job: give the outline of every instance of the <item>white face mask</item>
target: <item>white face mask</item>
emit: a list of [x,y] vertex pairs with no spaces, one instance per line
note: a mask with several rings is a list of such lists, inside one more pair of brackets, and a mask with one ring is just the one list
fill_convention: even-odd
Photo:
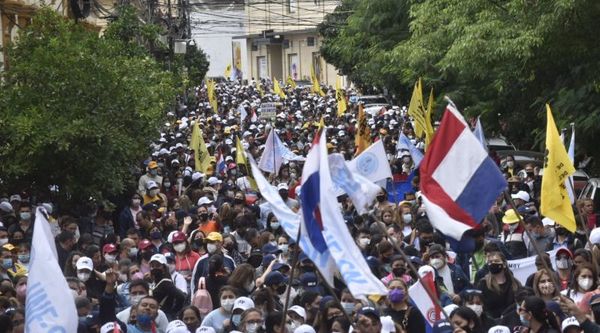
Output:
[[81,273],[77,273],[77,276],[80,281],[85,282],[89,279],[91,274],[90,273],[82,272]]
[[249,333],[256,333],[258,329],[259,326],[258,323],[251,323],[246,325],[246,331]]
[[0,238],[0,246],[2,246],[8,243],[9,239],[7,238]]
[[221,305],[225,310],[227,312],[231,312],[235,301],[234,299],[221,299]]
[[138,250],[138,248],[133,247],[129,249],[129,256],[133,257],[137,256]]
[[277,230],[275,229],[279,229],[280,225],[280,223],[278,222],[272,222],[271,224],[271,228]]
[[180,253],[184,251],[186,248],[186,244],[184,243],[179,243],[175,245],[174,244],[174,249],[175,251]]
[[585,291],[587,291],[591,288],[593,284],[593,280],[590,278],[580,278],[582,277],[578,278],[578,284],[581,289]]
[[116,260],[116,255],[105,254],[104,257],[105,261],[110,264],[114,263]]
[[435,268],[435,269],[439,269],[443,267],[444,265],[445,264],[443,259],[435,258],[433,259],[431,259],[430,262],[431,266]]
[[569,268],[568,259],[564,258],[562,259],[560,259],[556,260],[556,264],[558,269],[567,269]]
[[217,250],[217,246],[216,244],[208,243],[207,245],[207,249],[208,253],[212,254],[213,253]]
[[514,161],[507,161],[506,163],[507,167],[512,168],[514,167]]
[[297,321],[293,320],[292,320],[286,324],[286,329],[287,327],[288,332],[294,332],[294,330],[300,326],[301,326],[301,323]]
[[483,309],[482,305],[476,304],[469,304],[471,305],[467,305],[467,307],[474,311],[477,315],[477,316],[481,316]]
[[146,296],[147,295],[131,295],[129,296],[130,304],[133,305],[137,305],[142,298]]
[[278,249],[282,251],[283,254],[287,254],[288,252],[288,244],[282,244],[278,246]]
[[403,219],[404,223],[406,223],[407,224],[412,223],[412,214],[408,213],[404,214],[403,215]]
[[355,308],[355,303],[351,302],[341,302],[341,305],[345,312],[349,315],[351,315]]
[[370,243],[370,239],[368,238],[360,238],[359,241],[359,246],[363,247],[363,248],[367,247]]

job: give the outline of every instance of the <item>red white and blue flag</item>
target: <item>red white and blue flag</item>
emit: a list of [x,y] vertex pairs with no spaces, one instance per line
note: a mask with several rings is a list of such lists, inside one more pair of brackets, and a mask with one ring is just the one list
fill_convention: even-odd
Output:
[[[439,300],[435,286],[435,274],[434,269],[430,266],[426,265],[419,268],[418,274],[422,278],[409,288],[408,292],[412,301],[423,316],[425,318],[426,332],[432,332],[432,330],[434,323],[445,318],[437,300]],[[432,298],[426,289],[427,287],[436,299],[432,299]]]
[[226,171],[226,163],[225,163],[221,149],[220,150],[219,148],[217,157],[216,159],[217,173],[221,175],[225,175]]
[[433,226],[456,240],[460,240],[464,232],[477,226],[484,218],[500,193],[507,188],[507,183],[499,169],[482,146],[454,105],[450,103],[447,107],[438,130],[432,141],[420,166],[420,188],[426,211]]

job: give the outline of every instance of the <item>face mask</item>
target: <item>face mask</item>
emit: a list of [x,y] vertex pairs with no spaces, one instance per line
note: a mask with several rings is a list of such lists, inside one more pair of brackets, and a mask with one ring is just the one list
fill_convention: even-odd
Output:
[[18,256],[18,260],[22,263],[28,263],[30,259],[30,254],[19,254]]
[[251,323],[246,325],[246,331],[249,333],[256,333],[258,329],[258,323]]
[[272,222],[271,224],[271,228],[276,230],[277,229],[281,228],[280,227],[280,223],[278,222]]
[[160,231],[154,231],[150,233],[150,235],[151,239],[156,240],[160,239],[162,235]]
[[385,195],[378,195],[376,198],[378,202],[384,202],[385,200]]
[[389,291],[388,295],[388,299],[389,299],[391,303],[401,303],[404,298],[404,291],[403,291],[399,289],[393,289]]
[[140,206],[141,202],[141,200],[139,199],[132,199],[132,205],[137,207]]
[[0,238],[0,246],[2,246],[8,243],[9,239],[7,238]]
[[558,269],[569,269],[569,262],[567,258],[557,259],[556,264]]
[[368,238],[360,238],[359,241],[359,245],[364,248],[368,246],[370,243],[370,239]]
[[137,256],[138,250],[138,248],[133,247],[129,249],[128,253],[130,257],[134,257]]
[[493,264],[488,264],[488,266],[490,273],[494,274],[498,274],[498,273],[502,272],[503,268],[503,264],[497,263],[491,263]]
[[241,204],[245,201],[243,199],[235,198],[234,199],[234,204]]
[[130,304],[134,305],[137,305],[141,299],[145,297],[145,295],[131,295],[129,296]]
[[89,273],[78,273],[77,276],[80,281],[85,282],[89,279],[91,274]]
[[157,189],[153,189],[149,191],[149,196],[152,197],[156,196],[159,192],[159,190]]
[[346,314],[351,315],[353,312],[355,307],[355,303],[351,302],[341,302],[341,305],[344,310],[344,311]]
[[286,324],[287,331],[290,332],[294,332],[301,324],[300,322],[293,320],[292,321]]
[[284,294],[286,290],[286,286],[284,285],[279,286],[276,290],[278,295],[282,295]]
[[227,312],[231,312],[235,301],[234,299],[221,299],[221,305],[225,310]]
[[539,285],[539,289],[542,295],[551,295],[554,293],[555,289],[554,284],[550,282],[546,282]]
[[431,259],[430,262],[431,266],[435,268],[435,269],[439,269],[443,267],[444,265],[445,264],[443,259],[435,258],[436,259]]
[[404,214],[403,215],[403,219],[404,223],[409,224],[412,222],[412,214],[408,213]]
[[26,221],[30,220],[31,216],[31,213],[29,212],[21,212],[20,215],[19,214],[21,220],[25,220]]
[[180,253],[184,251],[186,248],[186,244],[184,243],[180,243],[175,245],[174,244],[174,249],[175,251]]
[[125,273],[119,273],[119,280],[122,282],[126,282],[128,279],[127,274]]
[[2,267],[6,269],[12,268],[13,264],[12,258],[4,258],[2,261]]
[[517,229],[518,225],[519,224],[516,223],[509,225],[509,230],[510,232],[514,232]]
[[198,215],[199,219],[203,221],[209,220],[208,219],[208,213],[202,213]]
[[509,168],[513,168],[514,167],[514,163],[513,161],[509,161],[506,163]]
[[158,170],[156,169],[150,169],[149,171],[150,175],[155,176],[158,174]]
[[579,287],[585,291],[587,291],[592,287],[593,283],[592,279],[588,278],[580,278],[582,277],[578,278],[578,283]]
[[171,183],[166,182],[163,184],[165,186],[163,187],[167,189],[171,187]]
[[162,279],[164,274],[162,269],[158,268],[159,269],[152,269],[150,272],[153,277],[154,275],[155,280],[158,281]]
[[278,246],[278,249],[281,250],[283,254],[287,254],[288,252],[289,247],[288,246],[290,245],[286,244],[282,244]]
[[173,273],[176,269],[176,265],[174,264],[169,264],[167,265],[170,273]]
[[116,257],[115,255],[105,254],[104,257],[105,261],[110,264],[114,263],[116,261]]
[[407,270],[403,267],[399,267],[401,268],[394,268],[393,267],[392,272],[395,277],[399,277],[405,274],[405,270]]
[[520,319],[521,322],[524,326],[529,327],[530,323],[531,322],[527,319],[526,319],[524,314],[521,314],[519,315]]
[[150,315],[143,313],[142,314],[138,314],[136,317],[137,323],[142,326],[147,326],[151,325],[152,321],[152,317]]
[[236,314],[232,315],[232,316],[231,320],[236,327],[238,327],[241,321],[241,314]]
[[482,305],[478,304],[469,304],[471,305],[467,305],[467,307],[474,311],[477,315],[477,316],[481,316],[483,309]]
[[207,249],[208,253],[212,254],[212,253],[216,252],[217,248],[217,245],[216,244],[208,243],[206,247],[207,247]]

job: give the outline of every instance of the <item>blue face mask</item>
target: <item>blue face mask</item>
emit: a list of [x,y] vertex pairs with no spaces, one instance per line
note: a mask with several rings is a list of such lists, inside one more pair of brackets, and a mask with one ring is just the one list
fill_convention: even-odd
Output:
[[28,254],[20,254],[19,253],[18,258],[21,263],[28,263],[30,259],[30,255]]
[[5,258],[3,259],[2,260],[2,266],[4,269],[8,269],[12,267],[13,265],[13,263],[12,258]]
[[239,327],[239,325],[241,321],[241,315],[239,314],[234,314],[233,316],[232,314],[232,318],[231,320],[235,326],[235,327]]
[[529,327],[530,323],[530,321],[524,318],[526,317],[522,314],[519,315],[520,319],[521,322],[524,326]]

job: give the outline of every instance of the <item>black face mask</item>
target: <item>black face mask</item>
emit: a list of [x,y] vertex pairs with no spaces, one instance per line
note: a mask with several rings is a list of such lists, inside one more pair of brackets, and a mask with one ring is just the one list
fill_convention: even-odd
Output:
[[568,234],[568,231],[566,229],[562,228],[558,228],[555,230],[557,235],[564,236]]
[[385,195],[378,195],[376,198],[378,202],[384,202],[385,200]]
[[502,272],[503,268],[503,264],[497,263],[493,263],[487,265],[490,272],[490,273],[494,274],[498,274],[498,273]]
[[393,268],[392,271],[393,275],[397,277],[401,276],[405,274],[406,268],[402,267],[398,268]]
[[151,269],[151,275],[154,277],[155,281],[160,281],[163,277],[164,274],[162,269]]
[[285,285],[282,285],[278,286],[276,290],[278,295],[282,295],[286,291],[286,287]]
[[205,221],[208,220],[208,213],[200,213],[198,216],[201,221]]
[[281,197],[284,201],[288,199],[288,193],[286,192],[279,192],[279,193]]
[[235,197],[233,201],[235,205],[236,204],[243,204],[244,202],[244,200],[242,199],[236,198]]

